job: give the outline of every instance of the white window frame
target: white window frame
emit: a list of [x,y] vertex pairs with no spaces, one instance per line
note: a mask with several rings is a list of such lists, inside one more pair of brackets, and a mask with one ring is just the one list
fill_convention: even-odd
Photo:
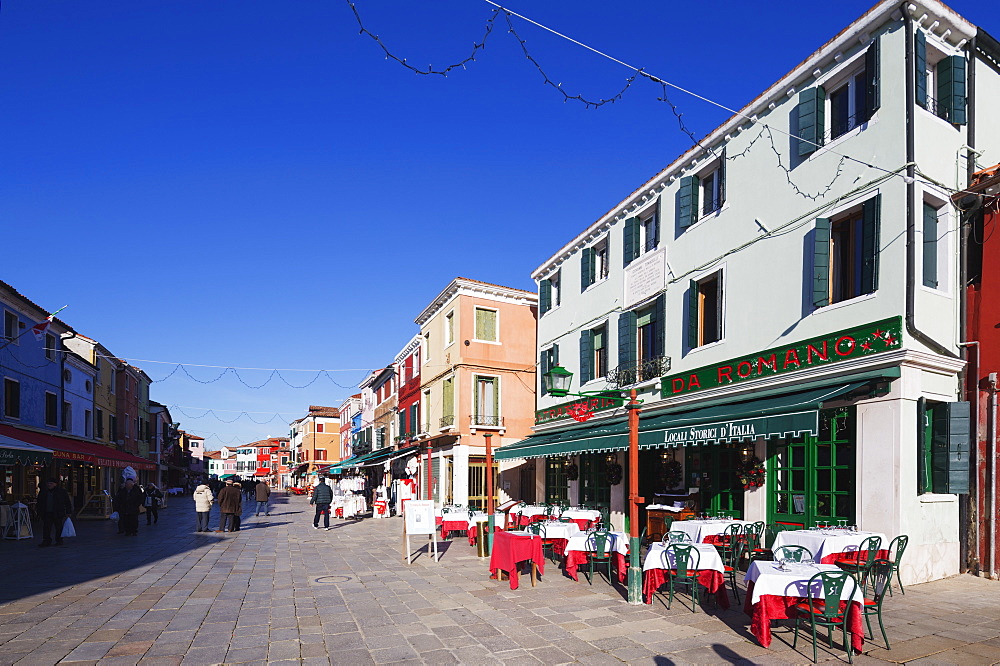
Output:
[[[492,416],[499,419],[502,413],[502,392],[501,388],[502,380],[501,375],[478,373],[474,373],[471,392],[473,420],[479,415],[478,410],[478,391],[480,379],[490,379],[494,380],[494,386],[496,393],[496,413]],[[497,428],[501,427],[498,420],[497,426],[473,424],[474,428]]]
[[[701,272],[694,277],[693,281],[699,284],[711,277],[716,275],[720,276],[722,288],[719,295],[719,305],[718,309],[720,336],[716,341],[695,347],[689,350],[689,353],[696,352],[706,349],[710,349],[725,343],[726,339],[727,328],[725,324],[727,311],[727,301],[726,297],[728,281],[726,276],[727,270],[727,264],[722,264],[713,269]],[[700,315],[698,320],[699,330],[703,324]]]
[[649,234],[649,221],[653,219],[662,239],[662,220],[660,219],[658,203],[654,201],[654,203],[638,214],[639,222],[638,226],[639,238],[639,256],[659,249],[659,241],[655,247],[647,247],[650,241]]
[[[608,371],[612,370],[611,362],[610,327],[608,319],[590,328],[591,334],[591,359],[593,376],[592,381],[604,378]],[[597,350],[593,343],[593,332],[603,328],[604,330],[604,339],[605,361],[606,371],[602,374],[598,374],[597,360],[596,353]]]
[[445,314],[444,319],[444,326],[445,330],[444,333],[445,343],[444,347],[446,348],[455,343],[455,310],[453,309]]
[[559,307],[561,303],[561,294],[562,288],[561,269],[557,269],[547,279],[549,280],[551,291],[551,299],[549,312]]
[[[18,314],[10,310],[4,309],[4,327],[3,338],[10,343],[8,344],[19,345],[19,340],[20,318]],[[7,327],[8,321],[12,321],[13,325],[12,330],[12,334],[8,334]]]
[[430,332],[428,329],[422,336],[422,347],[424,348],[423,361],[424,366],[429,362],[431,358],[430,351]]
[[[925,187],[921,204],[926,203],[938,209],[937,270],[938,285],[934,287],[929,287],[923,284],[923,253],[919,252],[921,261],[920,280],[920,288],[930,293],[950,296],[955,281],[952,274],[954,264],[951,253],[953,248],[954,228],[954,217],[948,204],[948,200],[944,198],[936,191]],[[923,241],[923,223],[919,227],[921,246]]]
[[607,279],[610,272],[610,263],[608,235],[605,235],[592,246],[593,258],[595,269],[594,278],[594,285]]
[[45,333],[44,338],[44,355],[47,360],[54,361],[56,360],[56,348],[57,340],[56,336],[50,333]]
[[[501,314],[499,308],[492,308],[479,305],[475,305],[473,316],[473,340],[480,343],[486,344],[501,345],[500,333],[501,327]],[[491,311],[495,313],[495,328],[496,340],[484,340],[477,337],[478,333],[476,323],[476,312],[480,310],[487,311]]]

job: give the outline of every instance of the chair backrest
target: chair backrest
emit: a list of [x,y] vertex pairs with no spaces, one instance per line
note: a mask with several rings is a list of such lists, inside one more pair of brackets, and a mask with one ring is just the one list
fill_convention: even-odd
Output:
[[857,552],[852,557],[857,565],[866,567],[870,567],[878,557],[878,553],[881,543],[881,537],[877,536],[872,536],[863,540],[860,544]]
[[675,520],[675,518],[670,516],[665,516],[663,519],[663,523],[664,535],[670,531],[672,524]]
[[686,532],[680,531],[669,531],[665,537],[666,543],[691,543],[692,541],[691,537]]
[[610,540],[610,532],[606,530],[597,530],[588,537],[588,545],[595,553],[598,558],[603,558],[607,556],[608,548],[608,544]]
[[742,525],[738,523],[734,523],[726,526],[720,536],[722,541],[727,545],[733,545],[741,534],[742,532]]
[[543,523],[538,522],[534,522],[527,525],[526,530],[536,535],[541,535],[543,528]]
[[812,552],[806,547],[799,545],[783,545],[773,550],[773,556],[776,561],[784,559],[788,561],[801,562],[807,559],[811,560],[813,556]]
[[873,599],[879,606],[888,590],[890,577],[893,570],[893,564],[890,560],[884,559],[877,559],[873,562],[869,571],[868,580],[872,586]]
[[[689,571],[694,572],[700,568],[700,552],[691,544],[672,544],[667,546],[661,556],[663,565],[663,568],[676,570],[677,574],[685,577],[690,575]],[[670,559],[671,555],[673,559],[673,566],[670,565]]]
[[894,566],[898,569],[903,553],[907,546],[909,537],[906,535],[899,535],[890,542],[889,549],[889,556],[892,561]]
[[562,523],[570,523],[574,522],[573,519],[566,517],[562,517],[558,518],[558,521]]
[[845,616],[849,603],[842,612],[840,607],[842,601],[850,601],[858,587],[856,580],[851,574],[845,571],[822,571],[811,577],[809,581],[809,589],[814,590],[816,585],[822,589],[825,602],[822,607],[822,616],[828,620]]

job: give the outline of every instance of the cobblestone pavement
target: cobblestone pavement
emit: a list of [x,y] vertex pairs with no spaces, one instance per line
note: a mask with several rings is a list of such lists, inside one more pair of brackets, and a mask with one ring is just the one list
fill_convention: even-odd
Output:
[[[313,531],[307,499],[277,495],[270,517],[254,517],[248,509],[240,533],[194,533],[193,503],[189,497],[171,499],[157,526],[141,526],[139,537],[117,536],[114,522],[80,521],[77,536],[60,548],[37,549],[37,541],[0,541],[0,661],[4,664],[218,664],[522,663],[751,664],[809,663],[812,648],[802,640],[793,652],[788,627],[776,626],[770,650],[758,646],[748,631],[749,618],[739,610],[719,611],[711,603],[695,614],[676,603],[669,612],[658,599],[651,607],[625,604],[623,589],[597,577],[592,584],[572,582],[551,565],[535,589],[524,576],[519,590],[489,579],[486,564],[462,538],[446,544],[439,564],[423,554],[409,566],[401,559],[401,520],[334,521],[330,531]],[[1000,583],[964,576],[908,588],[885,602],[891,652],[870,641],[855,663],[990,664],[1000,662]],[[821,651],[820,660],[845,660],[843,651]]]

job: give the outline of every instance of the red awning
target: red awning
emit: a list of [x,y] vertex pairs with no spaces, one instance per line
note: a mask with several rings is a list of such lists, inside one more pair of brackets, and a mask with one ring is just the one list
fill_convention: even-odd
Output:
[[89,463],[106,467],[123,468],[130,466],[138,470],[157,470],[157,465],[146,459],[99,444],[71,439],[55,435],[19,429],[5,424],[0,424],[0,434],[53,450],[53,458],[58,459]]
[[257,461],[260,462],[268,462],[272,459],[269,453],[268,454],[258,453],[257,456]]
[[255,476],[267,476],[271,474],[271,472],[270,468],[257,468],[255,474]]

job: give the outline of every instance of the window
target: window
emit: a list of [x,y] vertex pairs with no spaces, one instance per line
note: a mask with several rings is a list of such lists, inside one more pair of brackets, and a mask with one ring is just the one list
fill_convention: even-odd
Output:
[[659,217],[658,212],[655,207],[651,211],[640,218],[639,226],[641,238],[640,245],[643,253],[654,251],[658,246],[659,240]]
[[540,303],[540,313],[543,314],[552,309],[559,306],[561,302],[561,271],[557,271],[548,278],[540,281],[539,285]]
[[455,425],[454,400],[454,378],[451,377],[444,380],[442,384],[442,409],[441,428],[448,427]]
[[971,409],[969,402],[933,402],[920,398],[917,402],[918,426],[917,450],[918,493],[964,494],[969,492],[969,444],[971,436],[969,425]]
[[475,310],[475,338],[480,341],[497,342],[498,338],[497,324],[498,312],[495,310],[477,307]]
[[117,442],[119,438],[118,437],[117,419],[115,415],[108,415],[108,425],[109,437],[110,441]]
[[4,383],[4,413],[7,418],[20,419],[20,385],[18,381],[5,378]]
[[411,430],[411,434],[415,434],[421,431],[419,415],[419,403],[415,403],[410,406],[409,426]]
[[939,225],[940,210],[928,202],[923,203],[923,285],[932,288],[939,288],[939,255],[941,248],[938,246],[945,245],[941,241],[945,240],[940,230],[944,225]]
[[713,213],[721,209],[726,200],[726,152],[724,148],[720,157],[697,174],[681,178],[676,197],[676,206],[679,227],[685,228],[694,224],[703,216]]
[[827,219],[823,218],[817,219],[814,240],[814,306],[819,307],[876,292],[878,281],[880,194],[876,196],[851,211],[837,218]]
[[642,212],[640,216],[626,219],[623,228],[623,265],[627,267],[630,263],[642,254],[657,249],[659,242],[659,236],[660,218],[657,204]]
[[546,395],[547,391],[544,380],[542,376],[554,367],[559,364],[559,348],[558,344],[553,344],[550,348],[541,351],[540,362],[541,371],[538,375],[541,395]]
[[474,398],[475,410],[474,420],[475,425],[488,426],[501,426],[499,414],[499,378],[492,377],[475,376],[475,394]]
[[[916,102],[927,110],[956,125],[967,124],[967,64],[964,54],[948,55],[934,48],[928,50],[925,33],[918,29],[915,36]],[[936,97],[929,96],[932,90]]]
[[597,328],[581,331],[580,346],[580,383],[583,384],[592,380],[603,377],[607,374],[607,324]]
[[58,398],[56,394],[48,392],[45,392],[45,424],[49,426],[58,426],[58,420],[59,416],[58,411]]
[[11,312],[4,310],[4,336],[6,340],[10,341],[14,344],[17,344],[19,324],[18,316]]
[[608,238],[606,237],[592,247],[584,248],[581,253],[581,291],[586,290],[590,285],[607,277],[608,273]]
[[722,168],[720,166],[703,175],[700,179],[701,199],[701,215],[707,215],[720,209],[723,203],[722,188],[723,183],[722,176]]
[[324,431],[324,424],[320,423],[316,423],[316,432],[319,433],[323,433]]
[[654,308],[650,307],[643,310],[637,313],[637,348],[639,356],[637,360],[641,363],[652,359],[658,355],[658,351],[657,320]]
[[607,236],[593,247],[593,258],[595,266],[594,270],[595,280],[599,281],[607,278],[609,271],[609,237]]
[[280,463],[283,467],[288,465],[288,460],[289,460],[288,456],[282,455],[280,458]]
[[112,367],[110,374],[110,393],[113,394],[116,392],[117,380],[117,374]]
[[657,375],[660,369],[660,364],[649,364],[648,368],[642,370],[642,365],[663,356],[664,346],[665,316],[665,294],[660,294],[652,305],[643,309],[620,313],[618,320],[618,370],[620,379],[628,379],[621,374],[630,370],[636,373],[631,381],[621,381],[623,385],[645,380]]
[[98,386],[102,384],[102,363],[101,359],[98,355],[95,359],[95,366],[96,370],[94,383]]
[[430,359],[430,333],[429,331],[424,334],[423,339],[424,355],[424,363],[426,364]]
[[56,337],[51,334],[45,334],[45,348],[44,350],[45,358],[49,360],[55,360],[56,357],[57,345]]
[[716,342],[722,339],[723,331],[723,311],[722,272],[718,271],[707,277],[691,281],[689,295],[689,347],[693,349],[698,347]]
[[72,406],[70,402],[64,400],[62,408],[63,430],[68,432],[72,432]]
[[868,105],[867,99],[866,74],[863,70],[847,78],[847,82],[831,92],[829,96],[830,128],[830,138],[835,139],[853,129],[869,119],[866,110]]
[[454,311],[453,311],[446,314],[445,319],[445,342],[446,346],[451,344],[455,341],[454,334]]
[[99,408],[96,408],[95,413],[95,419],[94,421],[96,430],[95,435],[95,439],[103,439],[104,435],[104,417],[103,410]]
[[327,461],[327,453],[325,449],[315,449],[315,460],[323,461]]

